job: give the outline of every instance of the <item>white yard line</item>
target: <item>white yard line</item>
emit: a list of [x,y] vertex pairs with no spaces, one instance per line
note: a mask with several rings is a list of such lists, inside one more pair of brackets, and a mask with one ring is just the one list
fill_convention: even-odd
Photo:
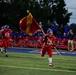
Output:
[[[6,67],[11,68],[17,68],[21,69],[19,68],[23,69],[27,69],[40,70],[50,71],[54,71],[65,72],[75,72],[76,74],[76,71],[64,70],[55,69],[51,69],[39,68],[29,67],[25,67],[13,66],[4,65],[0,65],[0,67],[3,67],[8,68]],[[52,68],[52,67],[51,66],[51,68]]]

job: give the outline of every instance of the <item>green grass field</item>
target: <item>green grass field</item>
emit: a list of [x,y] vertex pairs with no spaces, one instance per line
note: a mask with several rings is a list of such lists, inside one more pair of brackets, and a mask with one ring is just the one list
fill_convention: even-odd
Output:
[[59,75],[76,75],[76,57],[72,56],[74,57],[68,56],[63,56],[65,60],[64,62],[59,55],[53,55],[53,65],[55,66],[52,67],[48,66],[48,56],[46,55],[43,57],[40,56],[40,54],[31,54],[21,53],[9,52],[8,55],[9,53],[9,57],[5,57],[5,55],[4,54],[0,54],[0,75],[56,75],[54,74]]

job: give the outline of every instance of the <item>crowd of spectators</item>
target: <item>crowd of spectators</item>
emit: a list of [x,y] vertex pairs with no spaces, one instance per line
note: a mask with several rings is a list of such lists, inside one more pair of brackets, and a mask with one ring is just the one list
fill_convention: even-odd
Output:
[[[36,33],[31,36],[22,32],[22,30],[19,34],[19,32],[14,32],[13,30],[12,35],[12,42],[10,42],[10,46],[15,47],[30,47],[37,48],[41,48],[42,44],[42,40],[44,36],[43,32],[40,30],[39,29]],[[47,30],[51,29],[56,37],[57,37],[57,41],[56,44],[57,48],[68,49],[68,41],[69,37],[68,33],[70,30],[70,26],[69,25],[65,25],[65,27],[62,23],[60,26],[57,26],[54,22]],[[76,48],[76,39],[74,39],[74,49],[76,49],[75,46]]]

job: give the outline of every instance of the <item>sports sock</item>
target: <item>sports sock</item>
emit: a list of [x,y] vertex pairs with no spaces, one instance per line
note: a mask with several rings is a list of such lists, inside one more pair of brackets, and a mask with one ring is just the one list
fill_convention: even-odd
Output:
[[52,57],[49,58],[49,63],[52,63]]
[[5,53],[6,55],[8,54],[6,53]]
[[3,49],[1,47],[1,52],[3,52]]

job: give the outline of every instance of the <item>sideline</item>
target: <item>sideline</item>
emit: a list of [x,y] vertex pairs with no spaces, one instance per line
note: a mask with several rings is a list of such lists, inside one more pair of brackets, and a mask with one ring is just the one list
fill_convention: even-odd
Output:
[[[8,52],[13,52],[26,53],[36,54],[40,54],[41,52],[41,48],[27,48],[15,47],[9,47],[8,50]],[[59,50],[60,54],[64,56],[76,56],[76,51],[72,52],[63,50]],[[58,55],[58,54],[53,48],[53,55]]]

